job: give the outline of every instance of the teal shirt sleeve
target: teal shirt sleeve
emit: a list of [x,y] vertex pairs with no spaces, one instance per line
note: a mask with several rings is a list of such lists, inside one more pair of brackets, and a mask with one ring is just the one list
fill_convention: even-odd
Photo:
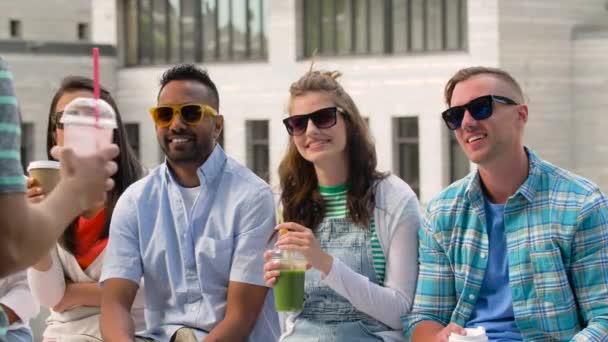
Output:
[[437,223],[428,217],[434,216],[428,211],[422,218],[422,224],[419,230],[419,271],[415,299],[411,313],[402,317],[404,334],[409,339],[417,325],[424,321],[433,321],[445,326],[450,323],[451,317],[457,303],[457,295],[455,291],[455,277],[447,256],[434,236],[432,227]]
[[0,193],[13,193],[25,191],[25,180],[21,163],[20,151],[21,143],[21,135],[20,122],[12,76],[8,68],[8,64],[0,56],[0,157],[1,161],[0,166]]
[[572,248],[572,262],[570,268],[572,282],[579,309],[579,313],[586,327],[574,337],[572,341],[603,341],[608,335],[608,233],[608,199],[598,190],[591,196],[581,211],[579,218],[579,224]]
[[8,324],[8,320],[2,308],[0,306],[0,337],[6,336],[5,335],[7,330]]

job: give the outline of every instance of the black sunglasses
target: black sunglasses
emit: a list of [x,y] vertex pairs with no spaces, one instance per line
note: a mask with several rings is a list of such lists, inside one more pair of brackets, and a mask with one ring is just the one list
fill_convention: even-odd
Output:
[[326,129],[334,126],[337,122],[337,112],[344,113],[344,110],[338,107],[329,107],[327,108],[323,108],[309,114],[297,115],[293,115],[283,120],[283,122],[289,135],[298,136],[302,134],[306,131],[309,120],[311,120],[318,129]]
[[455,130],[461,127],[465,112],[466,109],[475,120],[483,120],[488,118],[492,115],[493,103],[497,103],[511,105],[518,105],[518,103],[511,99],[506,97],[494,95],[485,95],[472,100],[468,103],[460,106],[456,106],[449,108],[442,113],[442,117],[447,126],[450,130]]

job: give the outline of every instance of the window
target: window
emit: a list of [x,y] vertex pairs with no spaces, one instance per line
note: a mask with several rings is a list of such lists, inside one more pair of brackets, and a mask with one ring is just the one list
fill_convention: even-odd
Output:
[[247,158],[247,165],[254,173],[267,182],[270,180],[269,175],[269,120],[248,120],[246,123]]
[[126,65],[151,64],[161,64],[185,62],[222,61],[261,59],[266,58],[266,35],[265,18],[268,0],[127,0],[123,2],[125,11],[124,36],[127,48]]
[[466,46],[466,0],[301,0],[301,11],[303,27],[302,44],[303,57],[310,57],[316,49],[319,54],[330,55],[384,54],[452,50],[464,50]]
[[[150,11],[152,16],[151,29],[152,27],[151,38],[149,43],[151,46],[151,52],[150,60],[157,64],[163,64],[168,62],[170,52],[168,43],[169,37],[169,27],[167,23],[168,19],[167,8],[167,0],[154,0],[148,1],[151,6]],[[146,0],[141,1],[146,2]]]
[[127,139],[136,157],[139,159],[141,155],[140,146],[140,136],[139,123],[125,123],[125,130],[127,135]]
[[418,117],[401,117],[393,119],[393,166],[395,174],[407,182],[417,195],[419,195],[420,185],[419,162],[419,142]]
[[181,37],[182,30],[181,29],[180,13],[181,11],[180,0],[168,0],[168,3],[166,5],[168,25],[167,41],[168,53],[168,58],[170,63],[179,63],[182,59],[182,51],[181,46],[182,42]]
[[89,27],[87,23],[78,23],[77,30],[77,34],[78,40],[89,40]]
[[468,159],[462,150],[453,132],[449,130],[449,143],[450,183],[451,183],[462,178],[468,174],[470,170],[470,164]]
[[200,1],[192,0],[181,0],[181,38],[182,62],[194,62],[201,59],[200,51],[199,53],[195,47],[200,46],[200,31],[196,28],[200,26],[200,17],[195,14],[200,13]]
[[10,37],[13,38],[21,38],[22,36],[21,20],[10,20]]
[[[125,40],[124,45],[126,53],[126,59],[125,61],[127,65],[135,65],[138,63],[139,57],[138,53],[141,47],[139,44],[138,29],[138,20],[141,19],[137,17],[138,0],[125,0],[124,4],[125,8],[124,25],[124,34]],[[142,27],[142,32],[144,31]]]
[[34,160],[34,155],[35,151],[34,146],[35,146],[34,135],[34,123],[21,123],[21,143],[20,156],[22,165],[24,172],[26,172],[27,166],[30,162]]

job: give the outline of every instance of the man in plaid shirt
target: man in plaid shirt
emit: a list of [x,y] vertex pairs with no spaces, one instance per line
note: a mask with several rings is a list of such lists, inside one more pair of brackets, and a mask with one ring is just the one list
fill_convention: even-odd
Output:
[[468,158],[478,166],[478,170],[450,186],[429,203],[426,216],[420,229],[420,269],[414,306],[411,314],[403,317],[405,335],[413,341],[446,341],[451,333],[465,334],[464,328],[483,326],[490,341],[608,341],[608,201],[595,184],[541,159],[523,144],[523,131],[528,118],[528,109],[520,86],[507,72],[496,68],[474,67],[458,71],[446,85],[445,98],[449,108],[442,115],[448,127],[452,130]]

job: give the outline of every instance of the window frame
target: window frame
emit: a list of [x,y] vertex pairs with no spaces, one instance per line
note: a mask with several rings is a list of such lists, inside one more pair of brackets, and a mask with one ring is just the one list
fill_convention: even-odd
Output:
[[[234,62],[268,60],[267,33],[264,24],[268,15],[266,9],[265,2],[271,0],[193,0],[195,13],[184,14],[183,0],[174,1],[170,0],[132,0],[136,2],[129,7],[129,1],[123,1],[122,6],[125,16],[122,38],[127,44],[135,39],[129,36],[129,17],[135,12],[137,46],[134,53],[129,48],[125,51],[124,66],[158,65],[188,62]],[[225,59],[220,52],[222,47],[219,43],[220,37],[220,29],[218,5],[221,1],[229,11],[228,17],[227,32],[229,39]],[[235,54],[235,7],[246,12],[239,12],[240,17],[244,16],[245,54]],[[194,17],[194,26],[193,43],[194,57],[184,55],[184,18]],[[159,13],[156,7],[160,3],[165,4],[161,11],[165,21],[160,24],[166,39],[163,47],[155,43],[156,24],[154,15]],[[214,18],[213,27],[206,26],[204,22],[203,9],[208,4],[214,4],[210,7],[215,12],[211,14]],[[143,1],[148,1],[149,7],[150,22],[148,30],[144,30],[143,22],[142,5]],[[205,49],[205,39],[209,34],[214,35],[216,45],[211,49]],[[258,13],[258,20],[251,20],[250,8],[259,3]],[[169,13],[175,2],[179,8],[179,13],[174,16]],[[179,44],[173,41],[179,38]],[[144,42],[145,35],[149,38]],[[260,35],[253,36],[258,31]],[[180,32],[173,32],[174,28]],[[241,5],[237,6],[236,1]]]
[[[419,116],[399,116],[392,118],[392,128],[393,170],[394,174],[405,181],[414,191],[419,197],[421,185],[420,160],[420,120]],[[417,169],[417,179],[414,180],[404,179],[403,174],[404,170],[400,169],[401,146],[412,146],[416,146],[418,158],[419,159],[415,161]],[[399,131],[401,120],[413,120],[416,124],[416,136],[400,136]]]
[[[246,134],[246,147],[247,145],[246,155],[247,167],[253,171],[259,177],[269,183],[271,179],[270,162],[270,119],[252,119],[250,120],[245,120]],[[266,170],[255,170],[255,161],[256,157],[255,152],[257,146],[265,147],[266,158],[268,162],[266,166]],[[256,128],[255,124],[265,124],[264,137],[262,138],[254,138],[254,131]],[[260,174],[261,172],[265,172],[265,174]]]
[[[467,50],[467,25],[466,8],[468,4],[467,0],[436,0],[439,7],[439,14],[441,27],[439,34],[441,35],[439,43],[440,48],[431,49],[429,45],[431,37],[427,26],[437,24],[429,22],[429,14],[431,3],[427,0],[421,0],[422,9],[422,21],[420,34],[422,41],[422,47],[416,50],[413,46],[414,28],[412,18],[413,0],[389,0],[373,1],[373,5],[381,5],[383,38],[383,48],[381,52],[374,52],[371,42],[372,20],[371,12],[372,0],[350,0],[350,35],[351,39],[349,51],[338,51],[336,15],[337,0],[300,0],[299,13],[302,24],[302,33],[300,38],[298,59],[310,59],[315,49],[319,55],[330,56],[367,56],[408,54],[423,53],[432,53]],[[449,48],[447,43],[449,30],[447,17],[448,1],[457,2],[458,13],[457,17],[458,48]],[[332,48],[326,49],[323,45],[324,34],[323,29],[323,8],[321,4],[331,2],[333,6],[332,31],[334,36]],[[395,30],[393,15],[394,6],[396,1],[404,1],[406,13],[406,32],[401,34]],[[361,49],[358,43],[358,36],[357,21],[361,3],[365,3],[365,36],[365,49]],[[395,39],[405,39],[406,51],[395,51]],[[317,47],[312,46],[309,37],[314,28],[319,41]],[[312,21],[309,17],[313,1],[317,5],[318,13],[315,13]],[[309,21],[314,22],[313,26]]]

